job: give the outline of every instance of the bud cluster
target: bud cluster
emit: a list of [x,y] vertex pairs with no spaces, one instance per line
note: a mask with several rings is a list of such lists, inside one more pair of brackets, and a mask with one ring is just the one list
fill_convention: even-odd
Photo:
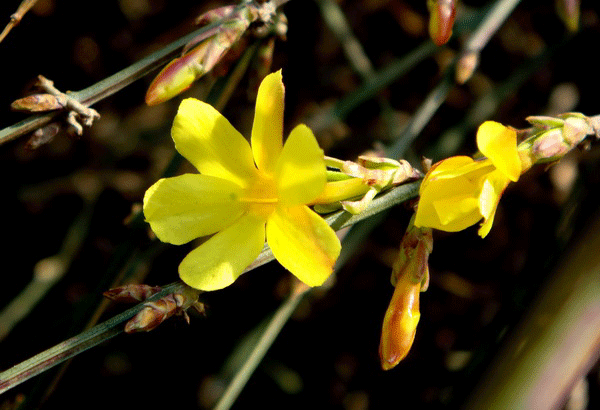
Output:
[[541,162],[553,162],[559,160],[568,152],[574,148],[581,145],[589,135],[594,135],[600,139],[600,116],[588,117],[580,113],[565,113],[556,117],[542,116],[531,116],[525,119],[533,125],[531,136],[521,143],[518,148],[521,153],[526,153],[532,163]]

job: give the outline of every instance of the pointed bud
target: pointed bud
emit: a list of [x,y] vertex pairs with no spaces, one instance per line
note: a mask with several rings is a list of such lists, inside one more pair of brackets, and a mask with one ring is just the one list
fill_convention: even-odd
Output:
[[429,28],[429,34],[434,43],[439,46],[443,45],[448,41],[452,34],[452,29],[456,14],[455,0],[427,0],[427,5],[430,13]]
[[205,67],[200,62],[205,56],[208,46],[208,41],[205,41],[191,51],[181,57],[171,61],[153,80],[148,89],[145,98],[146,105],[156,105],[166,101],[187,90],[197,78],[206,73]]
[[45,144],[51,142],[61,129],[60,124],[56,123],[51,123],[38,129],[32,133],[30,137],[25,146],[26,150],[34,150]]
[[36,112],[41,112],[55,110],[65,108],[67,101],[65,97],[48,94],[44,93],[45,94],[35,94],[14,101],[11,105],[11,109],[15,111]]
[[174,315],[182,315],[189,324],[189,318],[186,312],[188,308],[193,307],[200,312],[204,312],[204,307],[202,303],[198,301],[199,291],[186,286],[181,292],[173,293],[155,301],[145,303],[141,311],[136,314],[133,318],[126,323],[125,332],[129,334],[144,331],[150,331],[156,328],[163,322]]
[[[155,105],[168,100],[188,89],[192,83],[210,71],[224,56],[234,44],[238,41],[248,28],[251,23],[257,19],[258,15],[257,11],[250,7],[231,10],[220,24],[196,37],[185,47],[182,56],[170,62],[157,76],[152,82],[147,91],[145,99],[147,105]],[[219,13],[202,18],[201,22],[218,17]],[[222,13],[227,12],[228,8],[223,8]]]
[[114,301],[129,303],[141,302],[161,291],[161,288],[157,286],[151,286],[143,284],[130,284],[110,289],[103,293],[104,296]]
[[433,240],[430,228],[418,228],[413,225],[414,215],[401,242],[399,254],[393,265],[392,282],[395,287],[394,293],[384,318],[379,349],[381,365],[384,370],[388,370],[396,366],[409,352],[414,340],[418,323],[420,318],[419,303],[420,292],[425,291],[428,286],[429,279],[428,258],[433,246]]
[[456,68],[455,75],[455,79],[458,84],[464,84],[470,79],[473,74],[479,63],[479,53],[472,51],[463,54],[459,59]]

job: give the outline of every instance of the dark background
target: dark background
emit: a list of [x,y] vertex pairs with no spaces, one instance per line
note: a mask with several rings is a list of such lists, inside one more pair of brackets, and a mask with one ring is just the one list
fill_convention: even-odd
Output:
[[[377,353],[382,319],[393,290],[389,283],[391,263],[411,213],[398,205],[368,237],[339,274],[330,289],[317,290],[304,300],[244,389],[234,408],[413,408],[458,407],[472,389],[497,348],[498,335],[515,324],[567,246],[598,207],[598,149],[574,153],[564,160],[566,168],[548,172],[540,165],[510,186],[502,199],[492,231],[483,241],[474,227],[455,234],[436,232],[431,264],[431,288],[421,296],[421,323],[410,355],[393,371],[381,371]],[[206,82],[200,82],[185,94],[157,107],[145,107],[143,100],[151,75],[93,106],[103,117],[79,139],[62,132],[49,144],[33,152],[25,149],[26,136],[0,147],[3,283],[0,289],[1,305],[8,304],[30,280],[37,262],[58,253],[70,227],[81,230],[81,242],[65,276],[21,323],[1,342],[0,368],[7,368],[80,332],[100,302],[99,295],[111,285],[110,267],[127,242],[135,245],[127,268],[145,283],[163,285],[177,280],[177,265],[192,246],[161,246],[151,242],[144,231],[133,234],[124,222],[149,186],[158,179],[175,151],[168,131],[181,98],[205,95]],[[192,313],[191,325],[176,317],[149,334],[122,335],[76,357],[48,399],[39,403],[55,373],[54,369],[0,396],[1,409],[27,398],[30,408],[155,408],[166,406],[210,408],[223,385],[231,352],[240,341],[278,307],[290,288],[291,275],[274,262],[243,276],[230,288],[201,296],[207,307],[206,318]],[[42,0],[0,44],[2,91],[0,95],[0,128],[26,117],[9,111],[10,102],[26,94],[38,73],[50,78],[62,91],[82,89],[118,71],[194,29],[194,16],[224,3],[196,1],[135,0],[85,2]],[[286,87],[286,133],[300,121],[310,124],[315,115],[356,88],[362,81],[349,64],[338,43],[324,23],[315,1],[292,0],[282,8],[289,21],[288,40],[276,42],[273,70],[282,68]],[[480,69],[468,84],[455,87],[413,145],[415,158],[426,153],[437,160],[449,154],[430,152],[444,132],[460,123],[476,101],[500,85],[543,49],[559,43],[566,33],[550,1],[521,3],[482,53]],[[510,89],[490,118],[515,127],[527,127],[526,116],[554,112],[553,98],[573,110],[590,115],[599,114],[596,57],[599,37],[598,15],[591,2],[582,2],[582,32],[558,49],[520,86]],[[380,103],[384,99],[393,111],[396,128],[404,125],[439,80],[442,68],[460,47],[463,37],[455,37],[438,52],[359,107],[342,123],[316,134],[327,154],[350,160],[377,142],[390,142]],[[427,40],[425,1],[349,0],[338,3],[377,71]],[[246,92],[251,80],[245,77],[223,113],[243,134],[249,135],[254,104]],[[590,408],[598,405],[598,366],[589,374]],[[469,155],[475,151],[474,128],[465,127],[466,137],[458,152]],[[19,6],[15,0],[0,4],[0,24]],[[106,319],[124,310],[112,303],[101,318]],[[575,182],[560,189],[566,171],[575,172]],[[480,7],[484,2],[462,2],[463,10]],[[187,163],[178,172],[193,171]]]

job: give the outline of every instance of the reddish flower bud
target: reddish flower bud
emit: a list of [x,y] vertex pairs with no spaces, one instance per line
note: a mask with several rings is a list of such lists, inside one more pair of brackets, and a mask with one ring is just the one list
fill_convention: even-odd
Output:
[[440,46],[446,43],[452,35],[452,29],[456,14],[455,0],[428,0],[427,5],[430,13],[429,28],[430,37],[436,45]]

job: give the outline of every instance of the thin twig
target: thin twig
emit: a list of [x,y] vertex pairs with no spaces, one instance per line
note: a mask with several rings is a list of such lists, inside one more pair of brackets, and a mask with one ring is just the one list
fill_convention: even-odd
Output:
[[233,379],[228,385],[226,390],[215,407],[215,410],[227,410],[232,406],[249,379],[287,322],[306,293],[312,289],[303,283],[299,282],[291,294],[281,305],[277,310],[262,333],[260,338],[240,369],[236,373]]
[[[139,304],[95,327],[63,342],[1,373],[0,374],[0,394],[14,387],[36,375],[57,365],[93,347],[102,342],[115,336],[123,331],[122,324],[128,320],[136,314],[143,308],[144,304]],[[169,294],[178,291],[182,286],[181,282],[178,282],[165,286],[161,292],[148,299],[148,301],[156,300]]]
[[487,44],[491,38],[497,31],[521,0],[499,0],[493,6],[477,29],[467,40],[464,45],[458,62],[456,74],[456,81],[460,84],[465,83],[471,76],[478,65],[480,52]]
[[36,4],[38,0],[23,0],[19,6],[16,12],[12,14],[10,18],[10,22],[6,25],[4,29],[0,35],[0,41],[1,43],[11,30],[18,25],[26,13]]
[[[75,100],[88,107],[105,98],[115,93],[158,68],[176,56],[184,47],[188,43],[213,29],[221,23],[217,21],[201,28],[173,42],[141,60],[105,79],[85,89],[68,94]],[[23,135],[30,133],[47,124],[59,113],[52,112],[45,114],[32,116],[0,131],[0,145],[13,140]],[[238,7],[246,7],[246,2],[242,1]],[[286,2],[279,2],[275,5],[283,4]]]
[[[0,394],[35,376],[96,345],[119,334],[122,330],[122,324],[139,312],[144,304],[142,303],[113,318],[55,346],[5,371],[0,374]],[[365,212],[358,215],[351,215],[344,211],[339,211],[325,219],[336,230],[356,223],[384,210],[417,196],[420,182],[416,181],[392,189],[379,197],[374,199]],[[266,246],[255,262],[244,271],[246,272],[264,264],[274,259],[270,247]],[[148,300],[154,300],[176,291],[183,285],[180,281],[164,287],[162,291]]]
[[60,250],[57,254],[39,261],[34,268],[34,275],[31,281],[0,313],[0,340],[3,340],[18,323],[31,312],[31,311],[47,293],[67,272],[85,237],[85,233],[91,219],[93,207],[92,202],[88,202],[80,214],[76,217],[68,231]]

